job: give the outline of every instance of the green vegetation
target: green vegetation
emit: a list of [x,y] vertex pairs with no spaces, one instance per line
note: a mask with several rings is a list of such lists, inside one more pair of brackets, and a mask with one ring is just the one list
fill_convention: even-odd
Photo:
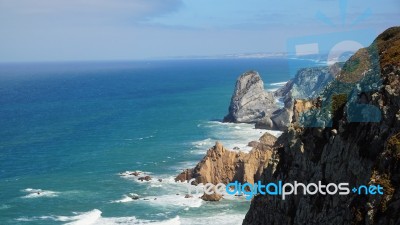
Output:
[[371,54],[370,49],[364,48],[356,52],[344,65],[342,71],[340,75],[337,79],[342,82],[349,83],[354,83],[358,82],[361,78],[363,78],[364,73],[370,68],[371,68],[371,55],[377,55],[375,54]]
[[334,116],[337,112],[338,114],[338,110],[342,109],[347,102],[348,98],[348,95],[346,94],[334,94],[332,97],[332,105],[331,112]]
[[385,66],[392,65],[400,65],[400,27],[394,27],[387,29],[385,32],[378,36],[375,42],[377,45],[381,56],[380,61],[381,68],[384,68]]

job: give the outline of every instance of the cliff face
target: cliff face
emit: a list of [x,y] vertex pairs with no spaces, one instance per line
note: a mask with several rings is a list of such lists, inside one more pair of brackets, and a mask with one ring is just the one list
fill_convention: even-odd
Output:
[[[250,208],[242,224],[348,224],[400,224],[400,86],[400,27],[389,29],[380,35],[370,47],[359,51],[345,63],[341,72],[336,81],[331,82],[321,93],[322,105],[316,101],[300,101],[294,104],[295,116],[287,131],[278,139],[271,158],[276,159],[267,165],[262,175],[262,179],[264,183],[281,181],[285,183],[301,182],[308,183],[321,181],[325,184],[347,182],[353,187],[358,185],[379,184],[384,187],[384,195],[359,195],[355,194],[343,195],[290,195],[284,200],[277,196],[268,196],[258,195],[252,200]],[[362,122],[365,116],[370,119],[375,117],[368,117],[369,110],[361,111],[361,117],[356,117],[359,121],[354,120],[351,100],[363,106],[370,105],[380,110],[380,120],[375,122]],[[302,113],[315,109],[312,120],[321,119],[324,126],[318,127],[302,127]],[[332,105],[324,108],[324,103]],[[340,95],[344,90],[346,95]]]
[[330,67],[318,67],[301,69],[296,73],[295,78],[291,80],[284,86],[276,91],[274,94],[277,98],[281,98],[284,103],[284,108],[275,111],[270,115],[263,118],[256,123],[256,128],[278,130],[283,130],[287,128],[292,121],[294,101],[297,99],[312,99],[319,95],[325,86],[336,77],[336,76],[341,70],[342,63],[337,63]]
[[176,177],[175,181],[181,181],[181,182],[195,178],[197,183],[214,183],[212,184],[222,183],[226,184],[233,181],[254,183],[254,180],[259,180],[264,167],[270,159],[272,153],[271,148],[277,138],[266,132],[260,139],[258,143],[254,143],[255,147],[248,153],[233,151],[226,149],[221,143],[217,142],[215,146],[208,150],[206,156],[197,164],[195,168],[186,170]]
[[[273,93],[265,91],[263,82],[257,72],[253,71],[246,72],[238,78],[229,108],[229,114],[224,118],[224,122],[235,122],[256,123],[256,128],[276,130],[285,130],[292,121],[294,99],[311,99],[319,95],[321,91],[341,70],[341,64],[338,63],[330,67],[319,67],[302,69],[298,71],[294,79],[290,80],[286,85]],[[275,98],[281,98],[284,102],[284,107],[279,109],[275,102]]]
[[264,84],[260,76],[256,71],[250,71],[245,73],[239,77],[236,83],[234,92],[232,96],[228,115],[224,117],[224,122],[230,122],[251,123],[259,121],[264,116],[269,114],[277,108],[273,94],[273,93],[264,91]]

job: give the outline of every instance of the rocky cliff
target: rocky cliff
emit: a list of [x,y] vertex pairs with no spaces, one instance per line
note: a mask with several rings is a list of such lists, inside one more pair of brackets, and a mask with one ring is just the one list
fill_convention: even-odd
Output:
[[222,183],[226,184],[233,181],[254,183],[254,180],[259,180],[264,167],[267,164],[271,157],[272,152],[272,148],[277,138],[266,132],[259,140],[259,142],[253,143],[255,147],[248,153],[229,150],[224,147],[221,143],[217,142],[216,145],[208,150],[206,156],[194,168],[185,170],[181,174],[177,176],[175,180],[181,182],[195,178],[197,183],[214,183],[212,184]]
[[[238,78],[229,108],[229,114],[224,118],[224,122],[233,122],[256,123],[255,127],[263,129],[280,130],[286,129],[292,120],[293,113],[293,106],[295,99],[312,99],[319,95],[325,86],[340,72],[342,64],[338,63],[329,67],[304,68],[298,71],[294,78],[287,82],[285,86],[274,92],[265,92],[264,85],[258,73],[254,71],[250,71],[245,73]],[[278,97],[284,101],[284,108],[279,108],[275,102]]]
[[283,130],[288,127],[292,120],[294,103],[296,99],[306,100],[316,98],[329,82],[333,80],[336,76],[341,71],[342,63],[337,63],[329,67],[326,66],[322,67],[307,68],[301,69],[297,72],[294,78],[288,81],[286,85],[274,92],[274,97],[283,99],[284,107],[275,111],[261,119],[256,124],[256,128],[278,130]]
[[[272,153],[271,158],[262,175],[263,183],[282,181],[286,183],[296,181],[306,183],[321,181],[325,184],[332,183],[348,182],[351,187],[366,184],[379,184],[384,187],[384,195],[359,195],[355,194],[343,195],[292,195],[283,200],[277,196],[256,195],[242,224],[248,225],[281,224],[400,224],[400,84],[400,26],[387,30],[376,38],[371,46],[360,50],[347,61],[337,78],[321,92],[320,101],[304,101],[294,104],[295,117],[288,129],[277,141]],[[369,108],[379,109],[379,115],[368,115],[374,111]],[[314,127],[306,124],[319,125]],[[318,120],[323,123],[313,123]]]
[[224,122],[254,123],[259,121],[262,118],[269,114],[277,108],[274,97],[272,92],[266,92],[264,89],[264,84],[260,76],[256,71],[250,71],[245,73],[239,77],[236,83],[234,92],[231,99],[228,115],[224,117]]

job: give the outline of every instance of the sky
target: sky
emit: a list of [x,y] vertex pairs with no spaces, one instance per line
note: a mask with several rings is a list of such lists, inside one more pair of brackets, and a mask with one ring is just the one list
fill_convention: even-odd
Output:
[[[400,25],[400,1],[395,0],[223,0],[0,0],[0,62],[43,61],[120,60],[155,59],[186,57],[219,56],[241,54],[287,52],[290,41],[309,37],[322,37],[329,38],[330,34],[353,33],[352,38],[372,41],[375,36],[391,26]],[[358,31],[367,29],[373,31],[366,34]]]

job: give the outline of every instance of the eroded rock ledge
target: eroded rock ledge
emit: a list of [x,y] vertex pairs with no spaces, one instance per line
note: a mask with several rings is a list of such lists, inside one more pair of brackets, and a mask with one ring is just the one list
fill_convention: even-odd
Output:
[[256,146],[250,152],[246,153],[238,151],[227,150],[221,143],[217,142],[214,147],[210,148],[207,152],[206,156],[192,169],[187,169],[177,176],[175,180],[183,182],[195,178],[197,183],[214,183],[212,184],[222,183],[226,184],[233,181],[254,183],[254,181],[259,179],[265,166],[271,158],[272,148],[277,138],[266,132],[259,140]]

